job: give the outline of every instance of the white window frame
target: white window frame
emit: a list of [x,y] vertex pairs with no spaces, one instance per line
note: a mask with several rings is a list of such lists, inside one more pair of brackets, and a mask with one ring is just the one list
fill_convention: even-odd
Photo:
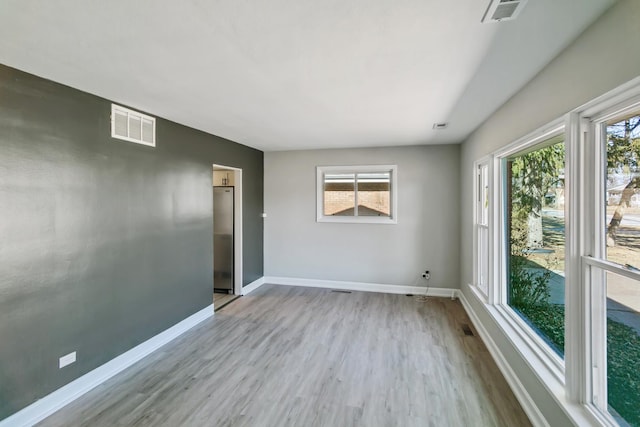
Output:
[[[474,204],[473,215],[474,233],[473,237],[474,255],[474,261],[473,270],[474,276],[473,283],[479,293],[485,302],[490,301],[492,264],[490,255],[492,246],[491,238],[492,220],[492,216],[491,212],[493,205],[491,198],[491,179],[492,177],[491,158],[487,156],[480,160],[474,162]],[[485,212],[486,218],[482,218],[483,205],[486,201],[488,205]],[[486,233],[486,242],[482,243],[481,236],[482,233]],[[486,260],[484,267],[482,265],[486,255]],[[482,171],[486,169],[486,176]],[[484,275],[480,273],[484,268]],[[485,194],[485,188],[489,193]]]
[[[316,166],[316,193],[317,197],[316,210],[316,222],[343,223],[393,224],[398,223],[398,184],[397,165],[359,165],[355,166]],[[324,177],[325,173],[379,173],[382,172],[390,172],[390,217],[361,216],[328,216],[324,215]],[[355,190],[356,196],[355,204],[357,205],[357,181],[354,190]]]
[[610,121],[629,114],[640,113],[640,95],[632,93],[640,93],[640,83],[621,100],[621,96],[608,96],[576,115],[579,119],[578,125],[584,140],[590,142],[586,146],[585,167],[594,178],[588,181],[585,186],[583,206],[589,206],[585,219],[586,229],[592,232],[585,236],[584,249],[580,255],[581,273],[585,283],[585,294],[582,300],[583,308],[587,314],[586,319],[588,341],[590,345],[586,350],[585,382],[584,393],[586,404],[603,425],[618,425],[615,419],[608,410],[607,391],[607,340],[606,273],[612,273],[640,282],[640,273],[617,264],[606,259],[605,201],[606,147],[607,140],[606,129]]
[[[143,145],[154,147],[156,146],[156,119],[153,117],[128,108],[112,103],[111,108],[111,134],[112,138],[123,140]],[[131,132],[129,128],[130,124],[129,117],[134,117],[140,119],[140,139],[122,136],[116,133],[115,116],[117,112],[127,116],[127,134],[131,136]],[[150,121],[152,128],[152,141],[149,142],[142,139],[142,125],[144,120]]]
[[[506,206],[507,199],[506,176],[506,159],[525,151],[553,138],[563,135],[565,128],[564,119],[558,119],[505,147],[495,153],[495,166],[498,171],[498,178],[493,182],[492,191],[498,195],[496,208],[493,212],[497,220],[496,235],[498,243],[496,247],[499,248],[499,261],[497,273],[493,279],[496,286],[494,290],[496,308],[502,319],[517,333],[521,340],[538,358],[552,376],[560,383],[564,383],[565,362],[547,343],[513,308],[508,305],[507,296],[508,279],[506,268],[508,264],[507,254],[510,249],[507,241],[506,218],[507,213]],[[565,203],[565,218],[567,217],[568,203]],[[569,277],[565,277],[565,290],[568,286],[567,281]]]
[[[640,110],[640,76],[506,146],[489,155],[491,172],[490,187],[490,253],[494,259],[490,264],[489,291],[487,297],[475,286],[471,286],[472,294],[484,304],[487,311],[559,404],[578,425],[618,426],[617,422],[608,411],[606,399],[606,290],[602,284],[602,277],[607,271],[640,281],[640,273],[607,261],[601,252],[604,236],[604,165],[606,151],[603,141],[607,121]],[[552,137],[564,131],[565,139],[565,350],[563,361],[506,303],[506,242],[504,238],[505,216],[504,158]],[[476,233],[474,229],[474,281],[477,273]],[[474,177],[479,163],[485,162],[485,157],[474,164]],[[474,206],[478,196],[474,189]],[[474,208],[474,227],[476,223],[476,213]]]

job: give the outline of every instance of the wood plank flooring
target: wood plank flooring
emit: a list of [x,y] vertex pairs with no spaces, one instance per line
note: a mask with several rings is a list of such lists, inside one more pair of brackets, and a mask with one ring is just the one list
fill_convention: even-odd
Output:
[[203,323],[42,422],[43,426],[401,426],[530,426],[529,421],[478,336],[465,336],[461,325],[470,323],[460,303],[449,299],[433,298],[423,301],[408,296],[360,292],[340,293],[324,289],[266,285],[239,299]]

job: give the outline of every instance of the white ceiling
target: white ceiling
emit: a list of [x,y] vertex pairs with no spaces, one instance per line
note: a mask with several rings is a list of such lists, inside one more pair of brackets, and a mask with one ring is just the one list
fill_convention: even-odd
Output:
[[[0,0],[0,62],[171,120],[266,151],[296,149],[459,143],[616,1],[612,0],[529,0],[517,20],[495,24],[480,24],[489,0],[128,0]],[[450,122],[448,130],[433,131],[434,122]]]

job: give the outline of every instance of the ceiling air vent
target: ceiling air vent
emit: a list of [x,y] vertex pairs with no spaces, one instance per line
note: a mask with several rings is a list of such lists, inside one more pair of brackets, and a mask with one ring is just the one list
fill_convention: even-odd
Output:
[[481,22],[498,22],[515,19],[524,7],[528,0],[492,0]]
[[111,137],[154,147],[155,147],[155,118],[118,105],[112,104],[111,125]]
[[440,123],[434,123],[433,125],[433,129],[436,130],[443,130],[447,128],[448,127],[448,123],[444,122]]

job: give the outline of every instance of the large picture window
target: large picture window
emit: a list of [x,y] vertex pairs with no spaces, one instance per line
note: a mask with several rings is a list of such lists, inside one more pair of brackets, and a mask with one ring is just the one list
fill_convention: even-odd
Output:
[[317,168],[317,222],[343,222],[386,223],[391,224],[397,222],[397,167],[393,165],[380,165],[376,166],[330,166]]
[[564,355],[564,300],[565,296],[564,263],[565,220],[564,175],[565,152],[563,136],[556,136],[504,159],[506,198],[505,234],[507,250],[507,304],[520,315],[557,354]]

